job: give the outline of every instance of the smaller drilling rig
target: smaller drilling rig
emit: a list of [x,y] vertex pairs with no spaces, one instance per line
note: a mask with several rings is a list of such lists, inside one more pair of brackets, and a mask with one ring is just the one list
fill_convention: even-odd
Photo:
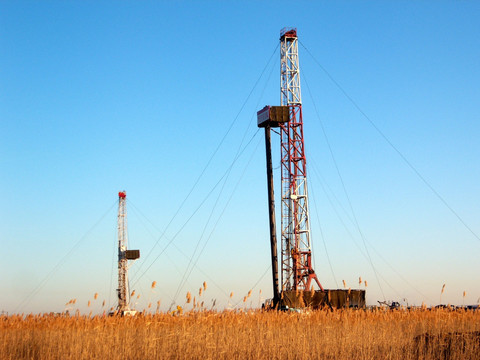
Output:
[[117,287],[118,303],[116,313],[122,316],[136,315],[136,311],[130,308],[130,297],[128,277],[128,260],[137,260],[140,256],[140,250],[127,250],[128,241],[127,222],[126,199],[126,192],[121,190],[118,194],[119,199],[118,214],[118,289]]

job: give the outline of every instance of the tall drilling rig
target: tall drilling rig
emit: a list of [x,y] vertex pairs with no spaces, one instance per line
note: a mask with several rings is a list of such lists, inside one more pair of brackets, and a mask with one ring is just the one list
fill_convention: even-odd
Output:
[[323,289],[312,266],[312,255],[310,237],[306,164],[304,145],[302,107],[300,80],[300,72],[298,52],[298,41],[296,29],[283,28],[281,32],[280,41],[281,71],[281,105],[289,107],[289,121],[280,124],[281,142],[281,179],[282,184],[281,207],[282,279],[282,289],[289,290],[310,290],[312,279],[322,291]]
[[[280,43],[281,106],[267,106],[257,113],[258,126],[266,129],[267,174],[269,190],[271,232],[275,221],[273,199],[273,176],[269,167],[271,163],[270,127],[279,127],[281,140],[281,182],[282,186],[281,203],[281,289],[286,291],[295,290],[310,290],[313,281],[323,290],[312,266],[312,254],[311,250],[306,167],[306,160],[304,146],[302,109],[297,31],[293,28],[285,28],[281,30]],[[274,237],[276,243],[276,235],[271,233],[272,250]],[[272,259],[272,269],[274,264]]]
[[128,278],[128,260],[137,260],[140,256],[140,250],[127,250],[128,241],[127,222],[126,199],[126,192],[121,190],[118,194],[119,198],[118,215],[118,286],[117,290],[118,300],[117,313],[121,315],[134,315],[137,311],[130,309],[130,298]]
[[[311,305],[323,303],[340,307],[354,303],[358,306],[364,306],[365,292],[354,290],[347,293],[341,290],[324,290],[312,266],[312,252],[310,238],[306,161],[304,139],[297,30],[293,28],[283,28],[280,34],[280,52],[281,106],[266,106],[261,110],[257,112],[257,126],[265,128],[265,137],[267,164],[267,174],[273,287],[273,305],[277,306],[280,302],[297,305],[307,299]],[[280,262],[281,281],[279,290],[278,261],[276,231],[270,132],[270,128],[279,128],[280,136],[281,170],[281,264]],[[313,284],[318,286],[319,291],[314,292]],[[301,301],[297,301],[299,292]]]

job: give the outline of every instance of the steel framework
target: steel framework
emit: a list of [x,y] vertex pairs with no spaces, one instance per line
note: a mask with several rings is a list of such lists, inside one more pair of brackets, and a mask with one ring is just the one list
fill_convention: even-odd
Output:
[[293,28],[283,28],[280,35],[281,49],[280,53],[281,59],[281,106],[289,106],[289,122],[280,124],[281,142],[281,181],[282,185],[281,210],[281,282],[282,290],[310,290],[312,285],[312,279],[323,292],[323,288],[312,267],[312,255],[311,251],[306,168],[306,161],[304,147],[302,109],[297,31]]
[[122,315],[134,315],[135,311],[130,309],[129,305],[130,303],[130,298],[128,278],[128,260],[137,260],[140,256],[140,250],[127,250],[128,241],[127,222],[126,199],[126,191],[122,191],[118,193],[119,198],[118,215],[118,286],[117,290],[118,300],[117,312]]
[[126,192],[124,191],[118,194],[119,198],[118,215],[118,286],[117,290],[118,298],[118,306],[117,310],[120,312],[129,311],[129,299],[130,295],[129,292],[127,266],[128,262],[126,257],[127,241],[128,243],[127,232]]

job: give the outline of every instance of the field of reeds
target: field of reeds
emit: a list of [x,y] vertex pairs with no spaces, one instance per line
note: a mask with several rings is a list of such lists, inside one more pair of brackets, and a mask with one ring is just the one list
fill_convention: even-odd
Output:
[[0,358],[5,359],[246,359],[304,359],[311,358],[334,359],[477,359],[480,353],[480,312],[474,311],[424,310],[389,310],[368,311],[362,310],[321,310],[304,313],[248,311],[229,311],[219,312],[201,311],[167,314],[139,314],[133,317],[77,316],[52,315],[0,316]]

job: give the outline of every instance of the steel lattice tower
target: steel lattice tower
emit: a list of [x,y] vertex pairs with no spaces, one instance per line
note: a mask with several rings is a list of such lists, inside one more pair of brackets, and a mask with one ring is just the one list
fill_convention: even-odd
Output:
[[303,127],[299,61],[298,54],[298,41],[296,29],[283,28],[280,35],[281,49],[281,106],[289,106],[289,122],[280,124],[281,142],[281,181],[282,185],[281,210],[281,290],[311,290],[312,280],[315,281],[321,290],[323,289],[312,267],[312,254],[311,250],[306,169],[306,161],[304,147]]
[[118,193],[119,198],[118,215],[118,286],[117,290],[118,300],[118,304],[117,311],[122,315],[131,315],[135,313],[135,311],[130,310],[129,306],[130,302],[130,298],[128,278],[128,260],[135,260],[139,258],[140,254],[139,250],[128,250],[127,247],[128,242],[126,200],[126,191],[122,191]]
[[128,261],[125,255],[128,240],[127,237],[127,231],[126,192],[119,192],[118,221],[118,286],[117,290],[118,298],[118,306],[117,310],[121,312],[129,310],[129,293],[127,273],[127,265]]

